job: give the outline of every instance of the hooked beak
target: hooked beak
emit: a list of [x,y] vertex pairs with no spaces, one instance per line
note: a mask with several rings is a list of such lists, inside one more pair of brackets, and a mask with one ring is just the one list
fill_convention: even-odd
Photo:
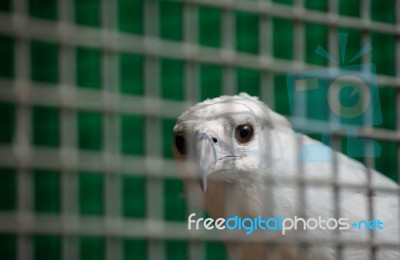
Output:
[[215,165],[217,161],[217,154],[214,143],[212,139],[208,134],[204,133],[199,133],[196,137],[196,141],[195,154],[198,164],[199,162],[200,175],[201,173],[200,180],[200,186],[204,193],[207,189],[207,178],[210,173],[214,170]]

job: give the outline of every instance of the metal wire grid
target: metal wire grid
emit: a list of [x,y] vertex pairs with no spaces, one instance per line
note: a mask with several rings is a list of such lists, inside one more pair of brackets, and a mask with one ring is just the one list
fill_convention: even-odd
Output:
[[[15,81],[1,80],[0,99],[15,102],[17,106],[17,127],[14,147],[0,146],[0,165],[18,168],[18,214],[0,214],[1,232],[14,232],[18,234],[18,259],[32,259],[32,243],[29,237],[30,233],[63,234],[63,259],[77,259],[79,251],[76,234],[99,234],[106,237],[106,259],[119,259],[121,255],[121,244],[117,237],[147,237],[150,241],[148,250],[150,259],[165,259],[165,249],[161,239],[178,238],[191,240],[189,256],[193,259],[203,259],[201,239],[216,240],[213,232],[195,235],[186,231],[186,224],[166,223],[162,220],[163,187],[161,177],[176,177],[172,161],[161,159],[160,122],[157,117],[162,116],[175,117],[189,105],[199,100],[197,78],[199,61],[224,65],[223,82],[223,93],[236,94],[234,67],[242,66],[262,70],[261,95],[273,107],[273,90],[274,80],[270,73],[316,68],[304,63],[304,21],[329,25],[329,53],[338,53],[337,38],[337,26],[364,29],[362,43],[368,43],[370,30],[396,35],[396,77],[378,75],[379,84],[396,88],[397,133],[378,129],[363,132],[364,137],[397,142],[398,156],[400,152],[400,0],[396,2],[397,22],[395,26],[371,21],[369,15],[369,1],[362,1],[362,19],[338,17],[338,1],[329,1],[328,20],[325,14],[304,9],[302,0],[297,0],[292,8],[265,1],[220,1],[198,0],[184,1],[184,44],[158,39],[158,9],[156,1],[145,1],[145,36],[126,35],[115,31],[116,10],[113,1],[102,0],[102,29],[95,29],[73,25],[73,7],[71,1],[58,0],[60,18],[58,23],[30,18],[27,14],[27,3],[23,0],[15,0],[13,4],[13,15],[0,14],[0,31],[17,39],[15,51]],[[62,218],[43,215],[32,215],[31,182],[31,171],[33,167],[62,169]],[[106,214],[104,219],[76,216],[76,170],[102,170],[106,172]],[[60,71],[60,83],[57,87],[29,82],[29,39],[36,39],[59,43]],[[128,172],[134,174],[145,174],[148,178],[146,189],[148,200],[146,221],[130,221],[118,218],[118,191],[121,185],[117,172]],[[31,104],[61,107],[61,150],[31,147]],[[117,51],[145,54],[145,97],[128,97],[115,93],[117,67],[115,55]],[[77,45],[102,49],[104,88],[101,92],[75,88],[74,49]],[[105,113],[104,128],[105,147],[103,153],[76,151],[76,130],[76,109],[89,109]],[[146,159],[119,155],[119,124],[117,114],[121,112],[146,115]],[[159,100],[158,74],[160,57],[178,58],[185,61],[185,102]],[[222,49],[218,50],[197,46],[196,8],[200,5],[209,5],[223,9],[222,28]],[[234,48],[235,34],[234,28],[235,18],[234,12],[239,10],[260,14],[260,56],[235,52]],[[267,32],[271,30],[271,17],[280,17],[295,20],[294,62],[272,58],[272,47]],[[336,187],[335,202],[338,206],[341,187]],[[260,240],[279,241],[279,237],[255,238]],[[387,247],[395,247],[399,245],[388,243]],[[347,241],[351,245],[357,245],[356,241]],[[366,56],[363,61],[368,62],[371,58]],[[373,210],[370,202],[371,215]]]

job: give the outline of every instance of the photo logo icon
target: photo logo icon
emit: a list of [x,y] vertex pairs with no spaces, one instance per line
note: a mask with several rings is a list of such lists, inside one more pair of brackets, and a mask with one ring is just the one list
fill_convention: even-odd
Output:
[[[316,70],[287,73],[286,77],[292,121],[294,129],[307,134],[316,133],[322,133],[323,142],[327,144],[332,143],[332,136],[335,131],[346,131],[347,140],[347,155],[354,157],[378,157],[381,153],[380,145],[375,141],[358,138],[358,130],[363,127],[369,127],[380,125],[382,121],[379,93],[375,64],[369,63],[351,65],[355,61],[372,50],[372,46],[368,43],[347,63],[346,58],[347,34],[339,34],[339,42],[341,62],[345,66],[339,66],[339,62],[320,46],[317,47],[315,52],[338,66]],[[331,161],[331,150],[324,145],[313,144],[301,146],[300,157],[302,161]]]

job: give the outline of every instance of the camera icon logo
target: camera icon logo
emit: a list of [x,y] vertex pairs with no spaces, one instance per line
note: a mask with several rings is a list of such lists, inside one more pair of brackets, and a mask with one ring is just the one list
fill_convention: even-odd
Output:
[[[360,128],[380,125],[382,121],[381,111],[375,63],[365,63],[361,64],[332,67],[316,70],[287,73],[286,77],[293,128],[298,131],[308,134],[315,133],[320,133],[324,143],[331,144],[334,131],[346,131],[347,140],[346,153],[352,157],[378,157],[381,153],[380,145],[375,141],[358,138],[358,132]],[[300,148],[299,155],[302,161],[315,162],[330,161],[332,157],[332,150],[323,144],[305,144]],[[345,62],[345,56],[347,40],[347,34],[339,34],[339,40],[342,64]],[[350,60],[350,64],[372,50],[372,46],[368,43]],[[320,46],[317,46],[316,53],[337,64],[336,60]]]

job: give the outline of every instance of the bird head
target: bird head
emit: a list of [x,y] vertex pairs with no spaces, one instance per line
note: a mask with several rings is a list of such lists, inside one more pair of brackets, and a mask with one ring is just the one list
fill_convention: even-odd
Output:
[[210,99],[197,104],[185,111],[177,120],[174,130],[174,155],[179,164],[184,164],[183,177],[191,175],[199,180],[200,188],[206,193],[208,182],[212,179],[218,179],[224,181],[233,182],[245,179],[250,179],[259,173],[258,169],[268,167],[268,163],[280,156],[281,143],[275,131],[280,128],[290,129],[289,122],[282,116],[274,112],[256,98],[243,93],[235,96],[222,96],[218,98]]

